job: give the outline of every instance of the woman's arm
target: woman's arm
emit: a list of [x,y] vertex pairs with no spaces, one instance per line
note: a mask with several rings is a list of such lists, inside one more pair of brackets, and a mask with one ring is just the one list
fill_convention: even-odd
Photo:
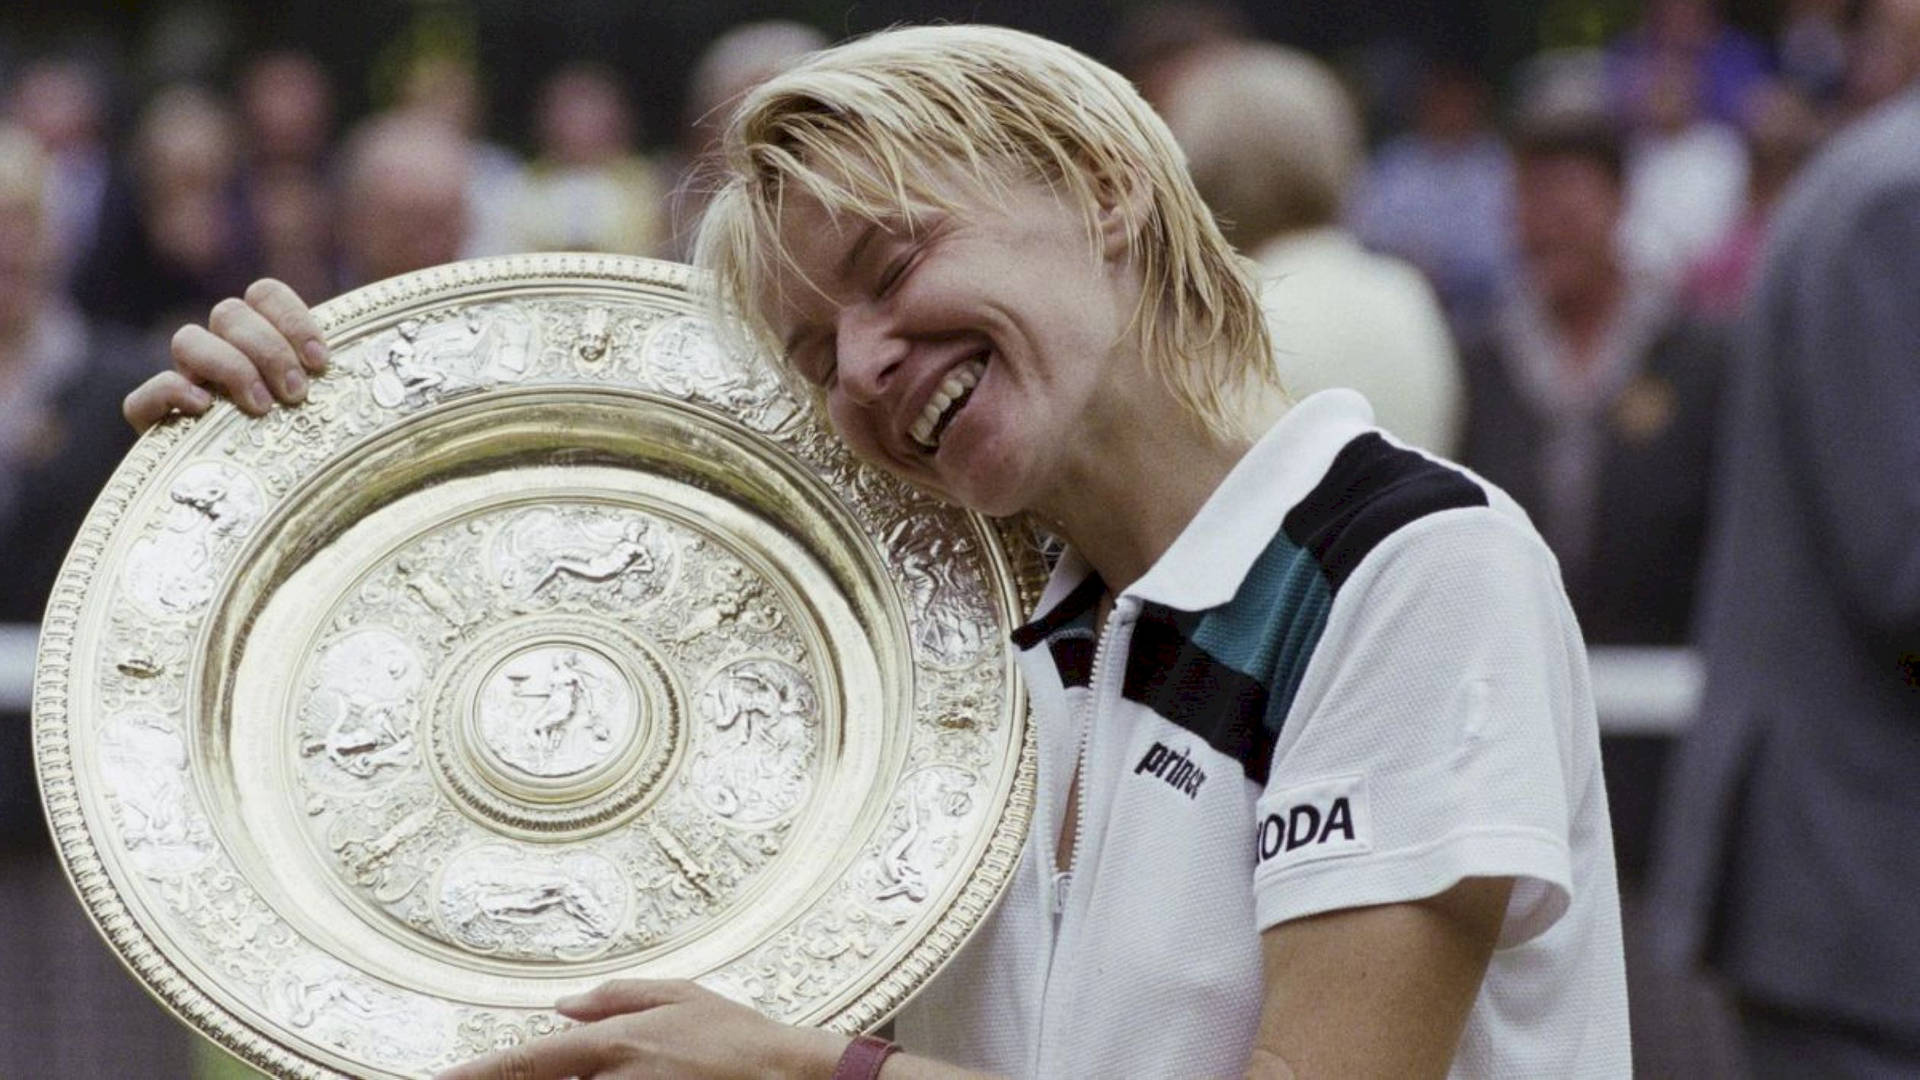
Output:
[[1498,938],[1513,882],[1511,878],[1469,878],[1436,896],[1420,901],[1334,911],[1278,924],[1263,934],[1266,991],[1260,1025],[1247,1074],[1248,1080],[1310,1080],[1321,1077],[1444,1077]]
[[[559,1005],[562,1014],[584,1022],[581,1026],[480,1058],[439,1074],[436,1080],[563,1080],[573,1076],[616,1080],[646,1077],[756,1078],[779,1076],[805,1080],[829,1080],[850,1039],[830,1032],[784,1025],[687,981],[615,980]],[[982,1075],[906,1054],[895,1054],[884,1063],[883,1080],[968,1080]]]

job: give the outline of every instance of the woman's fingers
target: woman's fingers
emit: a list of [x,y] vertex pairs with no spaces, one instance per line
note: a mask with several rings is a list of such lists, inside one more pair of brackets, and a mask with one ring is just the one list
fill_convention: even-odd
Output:
[[153,376],[130,393],[123,401],[123,415],[136,430],[143,432],[175,410],[188,415],[200,415],[212,404],[211,394],[177,371],[167,371]]
[[235,346],[206,328],[189,324],[176,332],[171,343],[171,353],[177,371],[193,382],[209,384],[223,393],[250,415],[264,415],[272,406],[273,398],[254,362]]
[[668,980],[615,979],[605,982],[584,993],[561,999],[556,1006],[557,1011],[574,1020],[593,1021],[620,1014],[635,1013],[670,1004],[684,1002],[705,992],[689,981]]
[[306,374],[293,344],[262,314],[246,302],[236,298],[228,298],[213,307],[208,328],[222,340],[236,348],[254,367],[282,402],[292,405],[304,400],[307,387]]
[[297,352],[300,362],[311,375],[325,371],[329,355],[317,321],[309,307],[289,286],[275,279],[267,278],[255,281],[246,291],[245,302],[266,320]]

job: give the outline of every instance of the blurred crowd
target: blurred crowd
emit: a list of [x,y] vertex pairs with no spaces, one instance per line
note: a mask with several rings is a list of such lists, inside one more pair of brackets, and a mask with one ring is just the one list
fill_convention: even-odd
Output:
[[[1729,443],[1721,425],[1743,350],[1735,329],[1749,308],[1784,194],[1822,148],[1912,88],[1920,65],[1920,0],[1782,0],[1770,34],[1733,28],[1712,0],[1646,0],[1633,27],[1595,48],[1540,53],[1500,83],[1462,57],[1426,56],[1413,84],[1383,89],[1358,72],[1258,38],[1231,4],[1164,5],[1126,23],[1110,55],[1166,117],[1229,237],[1261,267],[1283,381],[1295,398],[1329,385],[1358,387],[1397,436],[1483,472],[1524,504],[1555,551],[1589,643],[1674,646],[1696,641],[1700,574]],[[32,623],[90,499],[132,440],[117,414],[119,396],[166,361],[165,334],[261,276],[278,277],[315,302],[368,282],[464,257],[538,250],[592,250],[684,259],[702,201],[701,162],[732,99],[827,39],[803,24],[745,24],[713,42],[693,74],[683,124],[666,146],[642,149],[621,73],[584,63],[553,71],[536,94],[530,154],[493,140],[480,71],[453,54],[409,59],[389,103],[367,117],[341,117],[332,74],[309,54],[283,49],[245,58],[230,81],[170,83],[142,95],[132,128],[116,138],[103,72],[73,55],[29,56],[0,77],[0,623]],[[56,1018],[13,978],[0,985],[0,1075],[173,1075],[186,1068],[170,1020],[88,1049],[66,1029],[134,1008],[110,962],[98,961]],[[15,913],[0,931],[0,967],[67,973],[92,942],[46,857],[21,723],[0,723],[0,848],[17,853],[0,873],[0,904]],[[1648,974],[1633,953],[1637,1051],[1646,1074],[1722,1075],[1736,1066],[1699,1033],[1717,1021],[1702,986]],[[1608,782],[1629,906],[1637,905],[1650,868],[1669,739],[1609,737]],[[1270,417],[1283,402],[1249,401],[1249,413]],[[1920,304],[1920,277],[1904,279],[1911,303]]]

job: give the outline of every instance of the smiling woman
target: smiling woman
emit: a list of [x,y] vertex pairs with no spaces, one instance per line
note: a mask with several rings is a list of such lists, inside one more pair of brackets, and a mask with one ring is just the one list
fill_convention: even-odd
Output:
[[[1615,878],[1584,649],[1549,553],[1511,498],[1469,473],[1386,437],[1359,396],[1336,390],[1298,403],[1256,442],[1235,421],[1270,369],[1271,347],[1250,280],[1194,191],[1166,128],[1121,78],[1070,49],[1010,30],[962,26],[892,31],[821,52],[747,96],[732,121],[698,251],[749,338],[788,361],[855,453],[904,479],[978,511],[1034,516],[1068,544],[1031,622],[1012,636],[1040,737],[1035,819],[1006,900],[897,1021],[907,1054],[880,1043],[782,1026],[689,983],[615,982],[559,1007],[584,1025],[460,1067],[449,1078],[800,1075],[907,1080],[988,1072],[1024,1076],[1626,1076],[1630,1070]],[[205,408],[188,375],[232,393],[278,388],[314,332],[303,303],[270,283],[220,315],[230,334],[187,328],[175,340],[178,367],[128,399],[134,422]]]

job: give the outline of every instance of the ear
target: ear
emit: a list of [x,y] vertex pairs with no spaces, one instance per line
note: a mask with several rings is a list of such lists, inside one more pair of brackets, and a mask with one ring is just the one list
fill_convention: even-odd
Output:
[[1145,221],[1148,202],[1145,182],[1131,173],[1101,178],[1097,192],[1099,207],[1097,215],[1098,237],[1103,256],[1110,260],[1122,259],[1132,254],[1141,224]]

